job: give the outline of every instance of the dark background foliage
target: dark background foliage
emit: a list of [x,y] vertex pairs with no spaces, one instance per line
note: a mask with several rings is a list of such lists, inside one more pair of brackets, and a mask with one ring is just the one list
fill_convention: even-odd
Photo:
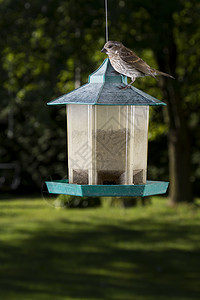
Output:
[[[93,72],[101,63],[105,57],[99,52],[105,41],[105,26],[104,1],[61,0],[27,1],[1,0],[0,5],[0,77],[1,81],[0,90],[0,160],[1,170],[0,177],[7,181],[2,185],[3,190],[9,189],[14,170],[7,171],[7,164],[14,163],[19,165],[21,182],[17,190],[21,192],[40,191],[46,176],[57,174],[62,177],[67,175],[66,142],[66,131],[65,108],[49,107],[45,103],[72,90],[80,84],[85,83],[89,74]],[[200,34],[200,2],[193,0],[170,0],[166,1],[154,0],[117,1],[109,0],[109,36],[111,40],[120,40],[128,47],[132,49],[152,66],[175,76],[177,80],[173,81],[161,79],[157,82],[152,78],[145,78],[136,80],[136,86],[155,97],[168,102],[168,109],[151,109],[150,121],[148,178],[159,179],[168,180],[170,175],[170,181],[174,182],[183,176],[179,184],[184,192],[185,185],[184,180],[193,186],[193,192],[196,196],[200,191],[198,182],[200,178],[200,132],[198,127],[200,117],[199,112],[200,94],[199,90]],[[174,159],[179,163],[177,168],[173,166]],[[180,121],[180,126],[174,128],[174,124]],[[173,150],[174,140],[178,142]]]

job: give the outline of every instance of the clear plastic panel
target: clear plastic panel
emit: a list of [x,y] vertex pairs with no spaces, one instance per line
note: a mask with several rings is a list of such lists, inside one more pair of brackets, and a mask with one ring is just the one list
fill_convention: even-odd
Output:
[[94,166],[95,169],[94,172],[96,175],[96,184],[125,184],[125,176],[127,145],[128,133],[126,129],[127,117],[127,107],[123,106],[94,106],[94,114],[95,124],[93,134],[95,141],[95,154],[96,162]]
[[133,138],[134,136],[133,145],[133,183],[135,184],[139,184],[146,183],[147,164],[147,160],[148,138],[148,132],[149,110],[149,106],[135,106],[134,109],[134,131]]
[[147,155],[148,131],[148,126],[149,106],[114,106],[72,105],[67,105],[68,139],[68,153],[69,183],[88,184],[139,184],[146,183]]
[[91,105],[67,105],[67,115],[68,137],[68,159],[69,179],[69,183],[88,184],[89,182],[89,169],[91,169],[92,161],[92,156],[91,135],[90,137],[91,127],[88,121],[92,118],[90,117],[91,111]]

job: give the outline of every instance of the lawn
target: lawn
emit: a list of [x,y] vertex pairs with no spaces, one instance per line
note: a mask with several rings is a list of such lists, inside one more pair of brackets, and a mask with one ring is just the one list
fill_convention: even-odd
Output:
[[0,200],[0,299],[5,300],[72,300],[99,300],[103,299],[130,300],[169,300],[200,300],[200,210],[194,206],[181,205],[175,208],[167,206],[167,199],[156,197],[152,199],[152,205],[127,209],[106,207],[105,202],[103,207],[94,209],[55,209],[50,206],[42,199],[28,199]]

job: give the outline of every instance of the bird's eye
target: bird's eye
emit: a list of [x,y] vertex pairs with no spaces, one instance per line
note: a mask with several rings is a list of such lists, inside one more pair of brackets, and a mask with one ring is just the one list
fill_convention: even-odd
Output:
[[110,45],[109,47],[108,45],[108,48],[112,48],[113,46],[114,45]]

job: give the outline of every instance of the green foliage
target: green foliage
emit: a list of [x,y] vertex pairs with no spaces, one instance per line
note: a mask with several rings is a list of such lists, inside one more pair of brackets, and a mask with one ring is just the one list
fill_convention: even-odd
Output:
[[0,255],[1,259],[0,278],[0,298],[6,300],[25,300],[29,299],[46,300],[70,300],[85,299],[100,300],[107,299],[111,300],[120,299],[130,300],[134,299],[149,300],[157,299],[164,300],[198,300],[200,291],[199,282],[200,278],[199,267],[200,269],[199,252],[200,238],[199,234],[200,226],[200,211],[193,205],[180,205],[175,208],[167,206],[167,199],[154,197],[152,206],[138,207],[131,209],[107,208],[103,207],[95,209],[59,210],[53,209],[40,199],[9,199],[0,201],[0,226],[1,230],[0,241]]
[[[19,162],[22,168],[22,187],[33,185],[39,188],[42,184],[45,177],[56,173],[63,177],[67,174],[65,108],[46,107],[46,102],[74,89],[75,81],[79,80],[78,71],[80,75],[80,84],[85,83],[89,74],[95,70],[105,57],[99,52],[104,42],[105,25],[104,6],[103,1],[86,1],[81,0],[73,1],[52,0],[27,2],[10,0],[1,0],[0,5],[0,25],[1,29],[0,42],[0,74],[1,80],[0,95],[1,99],[0,120],[1,131],[0,136],[1,143],[0,150],[1,161],[6,162],[15,161]],[[152,66],[176,75],[175,87],[179,92],[184,112],[185,121],[188,126],[191,139],[191,150],[192,170],[191,179],[194,183],[200,178],[199,151],[200,146],[199,117],[198,111],[199,105],[199,70],[200,44],[199,21],[200,5],[198,1],[181,0],[175,1],[146,0],[142,1],[136,0],[117,1],[109,0],[109,35],[111,40],[119,40],[132,49]],[[168,122],[166,110],[153,109],[150,116],[149,175],[150,179],[167,178],[168,174],[167,142]],[[162,79],[158,82],[151,78],[144,78],[135,82],[137,87],[154,96],[165,101],[161,92]],[[169,51],[177,50],[177,54],[174,58],[174,64],[170,63]],[[161,142],[167,148],[159,152]],[[200,189],[196,183],[196,193]]]

